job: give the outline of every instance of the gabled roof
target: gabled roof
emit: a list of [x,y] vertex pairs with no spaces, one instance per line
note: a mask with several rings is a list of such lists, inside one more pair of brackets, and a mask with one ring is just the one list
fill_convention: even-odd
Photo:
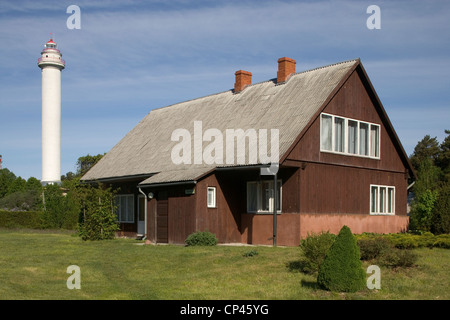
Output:
[[[187,129],[191,134],[191,139],[194,139],[194,121],[201,121],[203,132],[208,129],[217,129],[225,135],[226,129],[256,129],[279,130],[279,154],[281,159],[324,104],[360,63],[360,59],[356,59],[294,74],[284,84],[277,84],[276,79],[250,85],[238,94],[231,90],[153,110],[141,121],[84,176],[81,180],[111,180],[118,178],[147,175],[147,180],[140,182],[145,185],[171,182],[192,181],[213,170],[218,165],[194,164],[174,164],[171,158],[172,148],[179,142],[170,140],[175,129]],[[250,165],[261,164],[248,162],[244,163]],[[190,141],[193,149],[194,142]],[[192,150],[192,159],[195,150]]]

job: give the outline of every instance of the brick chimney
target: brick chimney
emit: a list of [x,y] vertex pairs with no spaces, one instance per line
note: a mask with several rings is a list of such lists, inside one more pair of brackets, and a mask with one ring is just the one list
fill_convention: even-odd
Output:
[[234,89],[235,93],[238,93],[242,91],[246,86],[251,85],[252,73],[247,71],[241,70],[235,72],[235,82]]
[[277,83],[282,83],[287,81],[292,74],[296,73],[295,68],[296,61],[293,59],[287,57],[283,57],[283,58],[278,59]]

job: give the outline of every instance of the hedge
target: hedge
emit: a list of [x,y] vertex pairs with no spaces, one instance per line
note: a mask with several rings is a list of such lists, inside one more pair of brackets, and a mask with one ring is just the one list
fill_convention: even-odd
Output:
[[27,228],[38,229],[42,228],[42,212],[36,211],[0,211],[0,227],[5,228]]
[[424,247],[432,248],[435,247],[446,248],[450,248],[450,234],[446,234],[434,235],[430,232],[426,232],[422,234],[405,233],[389,234],[381,234],[365,233],[354,236],[358,239],[371,239],[375,238],[380,237],[387,240],[391,243],[396,247],[400,249],[410,249]]

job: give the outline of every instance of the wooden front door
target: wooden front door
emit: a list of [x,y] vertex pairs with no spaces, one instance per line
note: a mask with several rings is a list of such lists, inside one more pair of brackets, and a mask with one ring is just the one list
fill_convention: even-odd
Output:
[[168,202],[167,193],[165,192],[161,192],[158,196],[157,207],[157,243],[168,243]]

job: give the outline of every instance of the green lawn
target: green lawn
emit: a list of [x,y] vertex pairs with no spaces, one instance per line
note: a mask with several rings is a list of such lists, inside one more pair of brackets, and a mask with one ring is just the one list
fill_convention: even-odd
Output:
[[[305,275],[294,268],[301,257],[300,248],[228,246],[204,247],[187,247],[171,245],[142,245],[141,241],[129,239],[118,239],[106,241],[87,242],[69,233],[26,230],[4,230],[0,231],[0,299],[49,299],[53,300],[68,299],[156,299],[173,300],[218,299],[241,300],[254,299],[258,300],[335,299],[450,299],[450,283],[449,279],[450,249],[415,249],[419,257],[416,267],[396,270],[381,267],[381,290],[366,290],[356,293],[333,293],[317,288],[315,276]],[[70,275],[66,271],[69,265],[78,265],[81,271],[81,290],[69,290],[65,284]],[[253,249],[259,254],[249,257],[242,256]]]

